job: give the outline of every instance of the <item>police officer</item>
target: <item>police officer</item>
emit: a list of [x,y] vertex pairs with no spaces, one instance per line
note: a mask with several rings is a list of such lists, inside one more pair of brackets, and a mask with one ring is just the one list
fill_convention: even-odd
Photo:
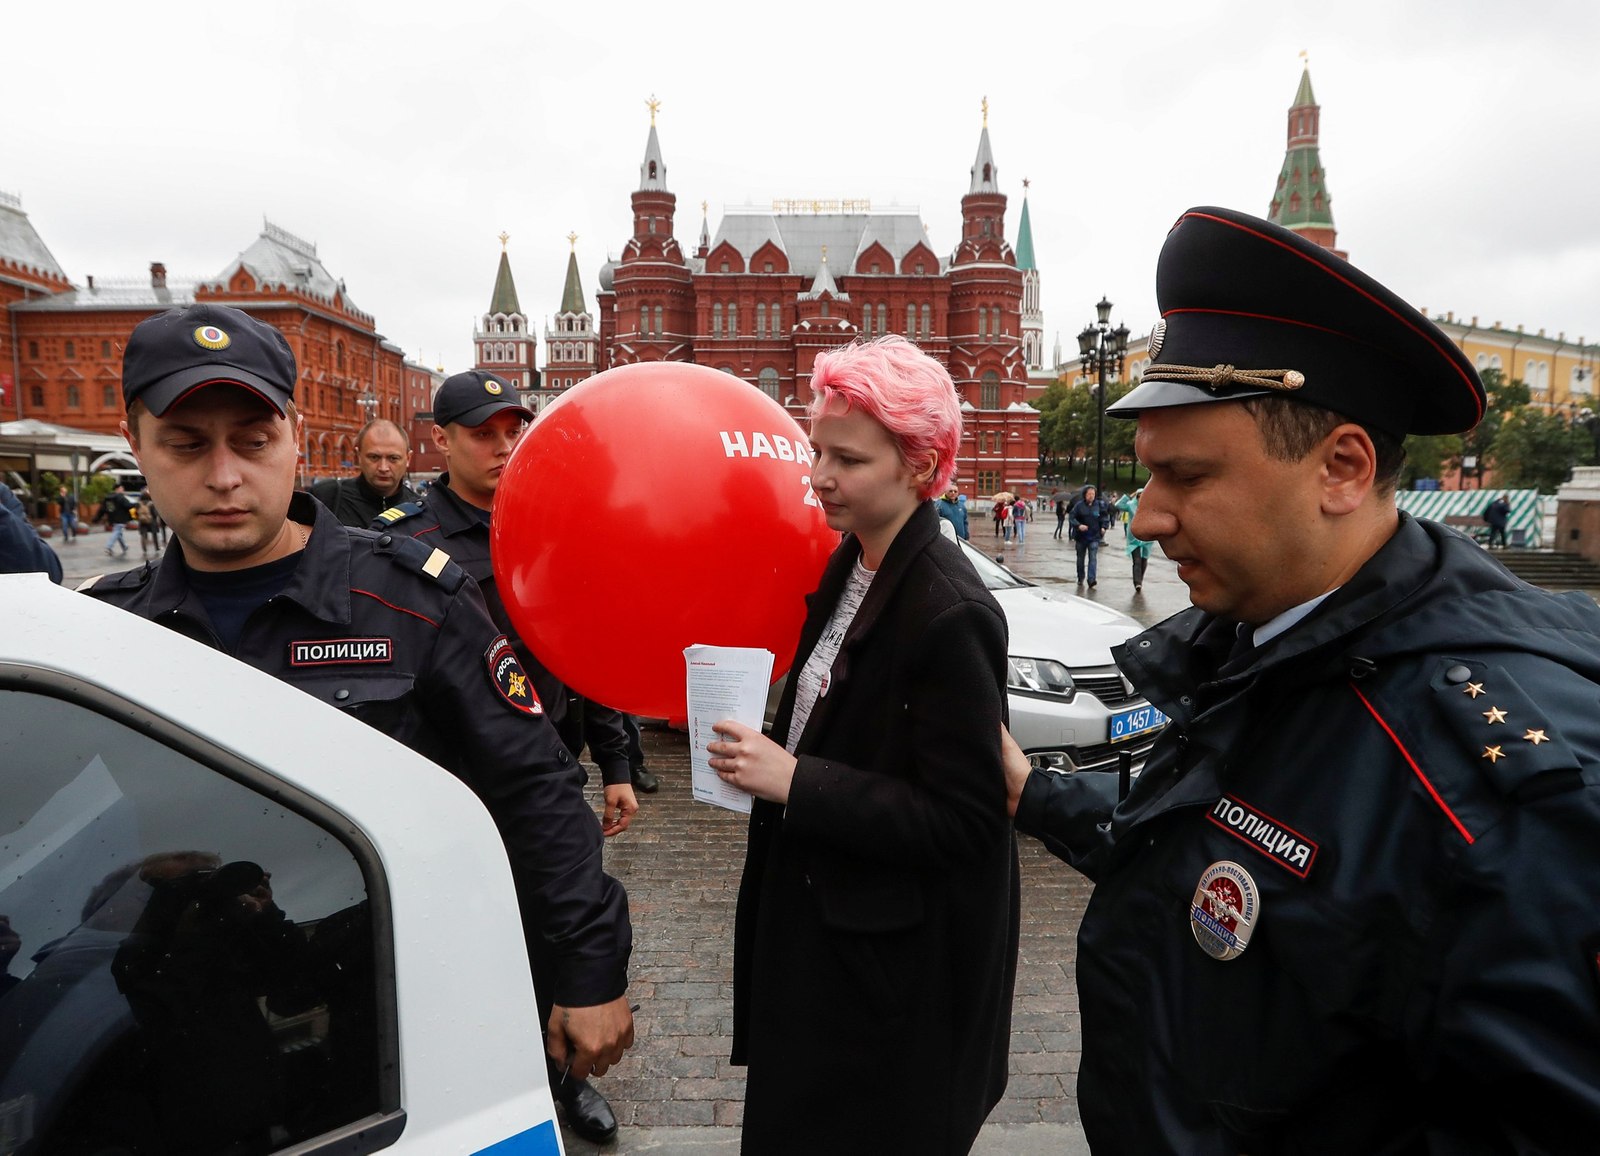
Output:
[[1137,420],[1136,449],[1151,475],[1130,530],[1174,559],[1194,606],[1116,648],[1120,668],[1171,720],[1126,799],[1096,777],[1036,773],[1009,742],[1008,782],[1017,824],[1097,882],[1078,936],[1077,973],[1084,1042],[1077,1096],[1090,1146],[1098,1153],[1570,1152],[1589,1148],[1600,1124],[1600,614],[1589,599],[1534,590],[1460,535],[1397,512],[1394,497],[1406,435],[1466,431],[1481,418],[1486,396],[1470,362],[1427,318],[1347,263],[1289,231],[1223,208],[1187,211],[1166,239],[1156,274],[1160,308],[1143,382],[1109,412]]
[[120,574],[91,579],[79,588],[237,657],[358,717],[460,775],[483,799],[507,843],[530,948],[551,963],[538,974],[538,989],[556,1005],[547,1020],[547,1050],[572,1079],[606,1071],[632,1043],[632,1019],[625,993],[631,935],[624,889],[601,871],[601,834],[582,794],[580,770],[549,724],[514,651],[490,618],[475,583],[442,552],[404,536],[349,529],[293,483],[302,421],[292,401],[297,366],[278,330],[230,307],[195,305],[154,316],[134,329],[124,355],[125,435],[174,536],[162,559]]
[[418,500],[418,494],[407,484],[406,476],[411,460],[411,451],[405,432],[395,423],[381,417],[367,422],[357,434],[355,445],[359,474],[352,478],[330,478],[315,482],[309,491],[345,525],[366,528],[384,509]]
[[[435,394],[433,440],[446,458],[447,470],[430,488],[426,499],[393,507],[378,515],[373,528],[408,535],[444,551],[480,585],[491,614],[532,679],[547,714],[574,756],[587,744],[603,778],[605,803],[602,831],[609,836],[626,830],[639,806],[630,779],[630,742],[621,712],[578,698],[540,663],[519,637],[500,597],[490,558],[490,520],[494,494],[511,452],[533,414],[517,401],[511,383],[493,373],[474,369],[448,377]],[[587,1139],[604,1143],[617,1134],[616,1117],[600,1092],[586,1082],[552,1072],[551,1086],[575,1132]],[[654,790],[654,776],[641,770],[651,781],[645,789]]]

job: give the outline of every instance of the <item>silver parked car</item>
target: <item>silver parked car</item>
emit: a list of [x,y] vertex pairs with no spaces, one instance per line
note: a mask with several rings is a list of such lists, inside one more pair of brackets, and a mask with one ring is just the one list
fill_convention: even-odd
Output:
[[1168,719],[1134,690],[1112,661],[1110,648],[1144,629],[1131,617],[1079,596],[1029,583],[964,541],[961,547],[1004,612],[1009,626],[1008,686],[1010,731],[1035,766],[1063,773],[1116,770],[1119,753],[1129,751],[1136,772]]
[[[965,541],[958,543],[1005,614],[1009,627],[1008,690],[1011,733],[1035,766],[1061,773],[1117,770],[1119,753],[1128,752],[1137,773],[1167,718],[1133,689],[1112,661],[1110,648],[1144,629],[1135,619],[1090,600],[1027,582]],[[775,683],[767,700],[766,721],[771,724],[787,679]]]

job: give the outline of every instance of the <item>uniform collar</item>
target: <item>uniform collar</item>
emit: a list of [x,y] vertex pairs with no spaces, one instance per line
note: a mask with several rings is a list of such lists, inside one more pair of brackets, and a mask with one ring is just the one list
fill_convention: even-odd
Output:
[[447,471],[440,475],[434,484],[430,486],[426,500],[429,507],[438,519],[442,533],[447,537],[479,531],[487,534],[488,525],[481,517],[479,509],[454,492],[449,486],[449,475]]
[[[351,534],[328,508],[305,491],[294,492],[288,511],[288,520],[313,527],[294,574],[280,596],[291,599],[315,617],[334,624],[347,624],[351,618]],[[151,619],[178,609],[197,617],[205,616],[184,605],[191,596],[181,545],[175,535],[155,570],[148,602]]]

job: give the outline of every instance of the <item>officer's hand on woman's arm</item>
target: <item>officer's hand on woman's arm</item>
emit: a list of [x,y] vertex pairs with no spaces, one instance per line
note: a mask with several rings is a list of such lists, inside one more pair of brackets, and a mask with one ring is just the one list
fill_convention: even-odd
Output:
[[1002,765],[1005,773],[1008,816],[1015,818],[1020,800],[1031,770],[1031,763],[1003,724],[1000,729]]
[[605,804],[601,823],[603,836],[609,837],[627,830],[638,807],[636,795],[630,783],[606,784],[604,790]]
[[758,730],[730,719],[714,723],[713,730],[725,738],[707,744],[710,765],[724,781],[764,800],[787,804],[797,761],[788,751]]
[[609,1067],[620,1062],[625,1052],[634,1042],[633,1014],[626,995],[604,1004],[588,1007],[572,1007],[554,1006],[547,1027],[547,1053],[570,1078],[579,1080],[605,1074]]

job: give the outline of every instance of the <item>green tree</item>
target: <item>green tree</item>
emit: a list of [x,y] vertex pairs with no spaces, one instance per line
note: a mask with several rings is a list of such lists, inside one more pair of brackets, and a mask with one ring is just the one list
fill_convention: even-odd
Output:
[[1463,436],[1462,455],[1475,457],[1479,471],[1496,463],[1496,443],[1502,427],[1510,416],[1524,410],[1531,398],[1530,389],[1519,379],[1507,379],[1500,369],[1485,369],[1480,374],[1488,396],[1485,416],[1478,426]]
[[115,487],[116,479],[113,475],[105,473],[97,473],[79,486],[80,500],[91,509],[96,508],[99,504]]
[[1494,442],[1494,456],[1497,482],[1509,488],[1533,488],[1545,493],[1551,493],[1569,477],[1573,464],[1590,464],[1594,454],[1594,444],[1587,430],[1569,423],[1563,416],[1526,407],[1503,421]]
[[1439,478],[1447,469],[1458,465],[1463,451],[1463,438],[1459,435],[1448,434],[1444,435],[1409,435],[1404,442],[1406,457],[1401,483],[1402,488],[1411,489],[1418,478]]

